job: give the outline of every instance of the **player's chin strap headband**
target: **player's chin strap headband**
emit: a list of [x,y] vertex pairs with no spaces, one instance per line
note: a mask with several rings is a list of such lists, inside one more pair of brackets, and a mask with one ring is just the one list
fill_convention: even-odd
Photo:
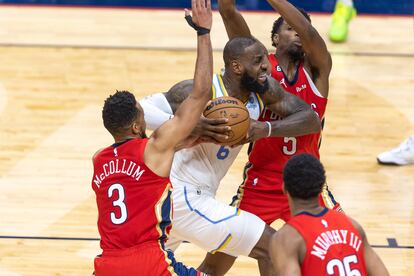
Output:
[[191,15],[186,15],[185,18],[187,22],[191,27],[197,31],[197,35],[199,36],[204,35],[210,33],[210,29],[204,28],[197,25],[193,22],[192,17]]

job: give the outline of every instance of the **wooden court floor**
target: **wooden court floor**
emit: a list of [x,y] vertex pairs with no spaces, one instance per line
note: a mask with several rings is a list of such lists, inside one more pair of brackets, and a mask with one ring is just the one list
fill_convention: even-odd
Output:
[[[91,157],[96,150],[111,143],[111,137],[103,128],[100,115],[103,100],[117,89],[129,89],[139,97],[166,90],[176,82],[193,76],[195,56],[195,34],[185,25],[181,11],[61,8],[35,8],[0,5],[0,275],[90,275],[93,269],[93,257],[100,252],[96,224],[97,215],[93,192],[89,183],[92,175]],[[321,155],[327,170],[329,185],[347,213],[359,221],[364,227],[371,243],[382,258],[392,275],[414,275],[414,166],[400,167],[387,167],[376,165],[376,154],[395,146],[414,132],[414,50],[413,19],[409,17],[389,17],[359,16],[352,23],[348,43],[338,45],[327,43],[333,57],[330,97],[327,113]],[[228,203],[242,179],[242,168],[246,158],[244,149],[223,181],[217,197]],[[246,18],[255,36],[269,47],[270,28],[275,17],[274,13],[247,13]],[[212,35],[216,71],[223,66],[221,51],[227,39],[219,15],[215,13]],[[177,258],[196,267],[205,255],[203,251],[188,243],[177,250]],[[255,262],[242,256],[227,275],[259,275]],[[329,15],[313,15],[314,24],[325,38],[329,24]]]

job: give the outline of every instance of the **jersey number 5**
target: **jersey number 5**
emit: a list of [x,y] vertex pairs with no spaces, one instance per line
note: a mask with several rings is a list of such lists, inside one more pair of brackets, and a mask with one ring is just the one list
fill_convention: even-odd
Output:
[[296,153],[297,147],[297,139],[294,137],[284,137],[284,141],[285,145],[283,147],[283,153],[287,155],[293,155]]
[[[361,276],[360,270],[356,269],[351,269],[350,265],[353,263],[357,264],[358,262],[356,255],[349,255],[351,256],[344,257],[342,261],[338,259],[333,259],[329,261],[326,268],[328,276],[329,275],[350,276]],[[337,270],[337,273],[335,273],[335,266]]]
[[121,184],[115,183],[110,186],[108,190],[108,198],[112,198],[114,190],[117,190],[118,194],[118,199],[114,200],[111,204],[115,207],[119,207],[120,211],[120,217],[116,217],[115,211],[110,213],[110,218],[113,224],[119,225],[125,222],[127,218],[127,210],[126,206],[124,202],[125,196],[125,192],[123,187]]

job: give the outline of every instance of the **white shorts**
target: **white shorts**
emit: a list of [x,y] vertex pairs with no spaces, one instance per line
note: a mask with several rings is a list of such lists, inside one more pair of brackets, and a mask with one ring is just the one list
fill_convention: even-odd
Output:
[[172,194],[173,206],[173,215],[171,235],[166,245],[167,249],[175,250],[182,241],[188,241],[214,254],[219,251],[234,256],[242,255],[248,256],[261,237],[265,227],[265,222],[255,215],[218,201],[214,197],[211,193],[202,191],[190,185],[178,185],[175,180]]

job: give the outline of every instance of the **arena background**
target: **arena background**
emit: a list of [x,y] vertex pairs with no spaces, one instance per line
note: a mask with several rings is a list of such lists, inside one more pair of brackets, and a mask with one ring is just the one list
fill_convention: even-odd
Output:
[[[104,99],[116,90],[128,89],[140,98],[152,93],[165,91],[176,82],[193,76],[196,42],[194,32],[184,23],[182,7],[189,7],[186,1],[0,1],[0,134],[0,276],[33,275],[92,275],[94,256],[100,253],[96,222],[97,214],[94,194],[91,188],[91,156],[99,149],[112,143],[111,137],[103,128],[100,114]],[[347,43],[332,44],[327,37],[334,1],[295,1],[296,5],[311,11],[312,21],[326,42],[333,59],[329,99],[320,157],[327,169],[328,183],[346,212],[363,225],[370,241],[393,275],[412,275],[414,270],[414,166],[398,167],[379,166],[376,162],[376,154],[394,147],[414,132],[414,62],[413,1],[355,1],[359,14],[351,23]],[[242,9],[254,9],[243,13],[252,31],[271,51],[270,29],[277,14],[271,11],[265,1],[237,1]],[[242,169],[247,159],[245,148],[222,182],[216,198],[229,203],[242,179]],[[218,12],[214,12],[214,21],[211,36],[214,49],[214,68],[217,73],[223,66],[221,51],[228,40]],[[177,259],[196,267],[206,253],[192,244],[184,244],[177,250]],[[228,275],[259,275],[255,261],[241,256]]]

